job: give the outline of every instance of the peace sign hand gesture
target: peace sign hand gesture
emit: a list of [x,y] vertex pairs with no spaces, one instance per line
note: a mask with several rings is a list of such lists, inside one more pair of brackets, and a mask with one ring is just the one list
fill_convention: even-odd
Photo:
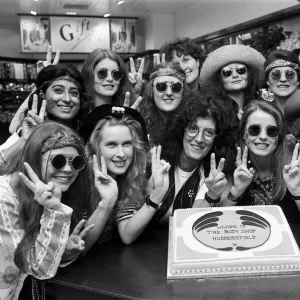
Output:
[[50,181],[46,184],[41,181],[35,173],[28,163],[24,162],[24,165],[28,174],[28,177],[21,172],[17,173],[23,182],[34,194],[34,199],[41,205],[49,209],[60,211],[61,207],[61,195],[62,197],[61,189],[52,182]]
[[51,64],[52,54],[52,48],[53,47],[49,46],[48,47],[46,58],[46,61],[43,61],[41,60],[37,62],[37,74],[44,68],[52,64],[53,65],[57,65],[59,61],[60,56],[60,52],[58,49],[56,52],[55,57],[52,63]]
[[62,259],[64,261],[68,261],[78,257],[78,255],[85,250],[85,242],[83,239],[86,235],[94,226],[94,224],[90,224],[90,225],[83,229],[84,225],[86,221],[85,220],[81,220],[76,226],[73,231],[71,235],[69,236],[65,250]]
[[142,97],[140,96],[138,97],[131,107],[130,106],[130,92],[126,92],[125,96],[124,105],[122,106],[127,107],[129,107],[136,110],[140,104],[142,100]]
[[93,155],[93,162],[94,180],[95,186],[97,189],[101,197],[101,204],[111,208],[115,205],[115,203],[118,197],[118,187],[116,182],[112,177],[107,174],[107,170],[105,160],[103,156],[101,156],[101,171],[99,168],[98,160],[96,155]]
[[298,142],[295,146],[291,162],[289,165],[285,165],[283,169],[283,177],[286,185],[288,189],[293,196],[300,196],[300,168],[299,170],[300,162],[299,144]]
[[136,67],[134,61],[132,57],[130,57],[130,71],[128,75],[129,82],[132,84],[135,95],[138,96],[141,94],[143,85],[143,77],[144,67],[145,61],[143,57],[141,60],[141,62],[138,70],[136,73]]
[[221,195],[227,183],[227,181],[223,172],[225,160],[224,158],[221,159],[217,168],[216,169],[216,165],[215,154],[213,153],[211,154],[210,165],[210,172],[209,177],[205,179],[206,186],[215,197],[213,198],[219,198]]
[[160,55],[159,53],[155,53],[154,55],[153,53],[153,65],[154,67],[159,64],[162,63],[166,62],[165,61],[165,53],[162,53],[162,55],[160,59]]

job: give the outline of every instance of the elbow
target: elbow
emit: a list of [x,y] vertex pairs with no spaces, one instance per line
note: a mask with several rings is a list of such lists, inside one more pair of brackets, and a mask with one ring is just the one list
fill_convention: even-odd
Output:
[[120,235],[122,241],[125,245],[129,245],[133,243],[136,239],[137,237],[126,236],[124,235]]

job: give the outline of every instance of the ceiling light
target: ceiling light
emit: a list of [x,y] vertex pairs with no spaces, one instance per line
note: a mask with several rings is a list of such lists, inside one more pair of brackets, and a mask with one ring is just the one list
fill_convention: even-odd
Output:
[[110,13],[106,13],[105,12],[104,17],[109,17],[110,15]]
[[77,12],[66,12],[67,15],[77,15]]
[[37,12],[33,10],[32,10],[29,12],[33,15],[37,15]]
[[34,0],[37,2],[38,2],[38,0]]
[[117,4],[118,5],[120,5],[124,3],[126,1],[122,0],[119,0]]

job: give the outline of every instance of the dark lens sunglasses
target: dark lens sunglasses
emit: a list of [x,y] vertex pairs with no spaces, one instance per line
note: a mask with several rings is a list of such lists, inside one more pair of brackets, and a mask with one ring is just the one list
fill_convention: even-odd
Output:
[[173,83],[167,82],[157,82],[155,86],[157,91],[161,93],[165,92],[166,91],[168,86],[171,86],[172,92],[175,93],[180,93],[180,92],[183,88],[183,86],[181,82],[171,82]]
[[63,155],[61,154],[57,154],[59,155],[55,155],[51,158],[49,160],[52,164],[53,167],[58,170],[61,170],[66,166],[67,162],[71,163],[72,168],[76,171],[81,171],[85,166],[85,161],[83,157],[84,156],[79,155],[72,157],[74,158],[69,159]]
[[[118,70],[113,70],[111,71],[111,75],[113,79],[113,80],[118,81],[120,81],[122,79],[123,75],[122,71]],[[99,69],[96,73],[96,74],[98,78],[98,79],[103,80],[108,76],[108,70],[105,68],[101,69]]]
[[230,77],[232,74],[234,69],[239,75],[243,75],[247,73],[247,67],[243,65],[239,65],[235,68],[228,67],[224,67],[221,71],[222,76],[225,77]]
[[282,72],[278,69],[274,70],[272,70],[270,74],[271,78],[276,81],[279,81],[281,77],[283,72],[285,73],[285,76],[287,80],[291,80],[295,78],[297,75],[296,71],[292,69],[287,70]]
[[[268,136],[274,138],[278,136],[280,131],[279,131],[278,127],[269,125],[271,126],[268,126],[264,129],[262,130],[265,130]],[[258,136],[261,132],[262,129],[260,125],[250,125],[247,130],[250,136]]]

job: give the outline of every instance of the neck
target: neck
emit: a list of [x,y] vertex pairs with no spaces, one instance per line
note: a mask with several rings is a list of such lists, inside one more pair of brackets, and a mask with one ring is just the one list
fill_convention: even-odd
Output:
[[271,167],[272,155],[266,156],[257,156],[250,153],[250,158],[252,163],[255,168],[258,175],[268,173],[266,172],[271,172]]
[[239,90],[241,91],[233,91],[226,94],[235,101],[238,105],[240,110],[243,110],[245,102],[245,94],[243,90]]
[[186,172],[190,172],[194,170],[201,162],[202,161],[197,160],[193,160],[187,157],[184,153],[184,151],[182,151],[180,155],[179,161],[178,165],[180,169]]
[[197,79],[194,81],[188,84],[187,85],[191,92],[196,92],[198,89],[198,76]]
[[279,97],[275,95],[274,100],[275,98],[275,102],[278,107],[282,113],[284,113],[284,109],[288,99],[290,98],[288,97]]
[[93,99],[95,107],[100,106],[106,104],[111,104],[112,97],[110,96],[105,96],[97,94],[95,94]]
[[158,109],[158,114],[161,116],[165,123],[167,123],[168,119],[169,119],[170,113],[168,112],[162,111]]

